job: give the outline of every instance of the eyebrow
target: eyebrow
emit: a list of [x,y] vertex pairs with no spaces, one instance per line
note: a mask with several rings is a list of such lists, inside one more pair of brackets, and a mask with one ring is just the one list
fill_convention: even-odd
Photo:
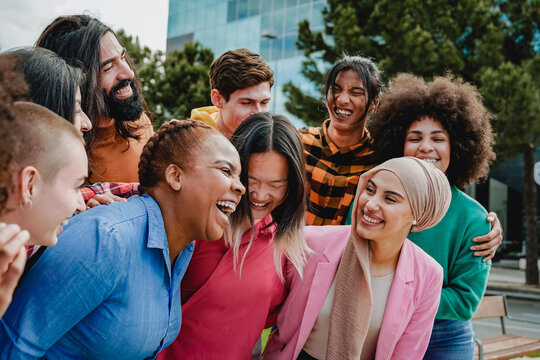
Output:
[[[114,61],[118,58],[118,56],[114,56],[114,57],[108,59],[104,61],[100,64],[100,69],[107,65],[108,64]],[[126,49],[124,48],[122,48],[122,53],[121,51],[120,57],[124,56],[126,53]]]
[[[383,193],[387,194],[394,195],[402,199],[405,199],[404,196],[397,192],[389,190],[388,190]],[[376,188],[377,188],[377,186],[371,179],[367,181],[369,183]]]
[[[270,183],[279,183],[288,182],[288,180],[286,177],[285,179],[281,179],[275,180],[270,181]],[[250,179],[259,180],[259,179],[253,176],[250,176],[248,173],[248,178]]]
[[[258,100],[251,97],[247,96],[244,97],[242,97],[238,98],[238,101],[256,101]],[[271,98],[272,97],[267,97],[261,100],[260,101],[270,100]]]
[[221,163],[225,163],[227,165],[234,171],[238,170],[237,169],[237,167],[227,160],[219,160],[215,161],[214,165],[217,165]]
[[[361,86],[355,86],[350,88],[350,90],[360,90],[365,91],[365,89],[364,85],[359,85]],[[336,82],[333,86],[333,88],[340,88],[340,89],[344,87],[337,83]]]
[[[441,133],[446,135],[447,133],[446,131],[442,130],[433,130],[435,131],[431,131],[430,134],[436,134]],[[412,130],[407,133],[408,134],[413,133],[417,134],[421,134],[423,132],[419,130]]]

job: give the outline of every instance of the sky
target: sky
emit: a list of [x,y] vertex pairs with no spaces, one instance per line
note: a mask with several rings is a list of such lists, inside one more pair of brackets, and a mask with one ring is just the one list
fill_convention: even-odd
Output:
[[149,47],[153,50],[165,50],[167,29],[168,11],[168,0],[0,0],[0,51],[4,51],[12,48],[24,46],[32,46],[45,27],[57,17],[63,15],[86,13],[99,19],[114,30],[124,29],[129,36],[138,36],[141,44]]

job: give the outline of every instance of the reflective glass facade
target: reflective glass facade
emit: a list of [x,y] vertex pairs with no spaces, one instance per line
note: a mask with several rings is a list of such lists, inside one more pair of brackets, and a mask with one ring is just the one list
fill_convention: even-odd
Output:
[[[197,41],[214,52],[216,57],[228,50],[244,47],[260,54],[274,70],[276,82],[272,94],[273,100],[272,111],[278,113],[286,113],[284,106],[285,98],[281,90],[282,84],[291,81],[307,91],[311,86],[300,73],[303,56],[295,47],[298,33],[298,23],[308,18],[312,31],[322,31],[324,27],[323,23],[322,10],[325,5],[325,0],[169,0],[169,10],[167,45],[167,51],[183,48],[186,42]],[[291,114],[286,114],[293,120]]]

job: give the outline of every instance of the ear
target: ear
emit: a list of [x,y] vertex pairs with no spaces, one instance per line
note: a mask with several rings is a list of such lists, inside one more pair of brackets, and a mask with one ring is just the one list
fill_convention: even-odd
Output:
[[21,170],[19,174],[19,191],[20,199],[25,201],[26,199],[31,200],[34,195],[35,197],[40,179],[38,170],[32,166],[27,166]]
[[380,96],[378,96],[378,97],[374,99],[370,106],[369,111],[370,113],[376,111],[379,106],[380,102]]
[[177,191],[181,190],[181,185],[182,175],[183,173],[181,168],[174,164],[169,164],[166,169],[165,172],[165,177],[166,183],[170,186],[172,190]]
[[211,92],[211,98],[212,104],[220,110],[222,109],[226,102],[225,99],[220,93],[217,89],[212,89]]

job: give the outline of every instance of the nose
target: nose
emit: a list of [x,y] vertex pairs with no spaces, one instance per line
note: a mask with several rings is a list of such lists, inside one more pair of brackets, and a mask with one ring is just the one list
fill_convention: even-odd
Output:
[[260,104],[256,103],[257,104],[254,104],[250,113],[250,116],[257,113],[263,112],[262,108]]
[[336,99],[336,103],[341,104],[347,104],[350,102],[350,98],[348,93],[346,92],[348,91],[343,91],[337,95]]
[[269,112],[270,106],[269,102],[264,103],[260,104],[260,111],[258,112]]
[[427,140],[425,140],[420,143],[419,150],[422,152],[429,152],[433,150],[433,147],[431,141]]
[[373,212],[377,211],[379,207],[378,201],[376,197],[377,196],[371,196],[366,203],[365,207],[368,211]]
[[243,196],[244,195],[246,190],[244,186],[238,177],[236,177],[233,179],[232,186],[232,190],[241,196]]
[[79,213],[85,211],[86,209],[86,205],[82,196],[81,192],[79,190],[77,197],[77,202],[76,206],[75,213]]
[[92,128],[92,124],[85,112],[81,111],[81,132],[86,132],[91,130]]
[[134,78],[134,73],[132,69],[130,67],[127,61],[128,60],[125,60],[121,62],[120,68],[118,74],[118,78],[119,80],[123,80],[127,79],[129,80]]

